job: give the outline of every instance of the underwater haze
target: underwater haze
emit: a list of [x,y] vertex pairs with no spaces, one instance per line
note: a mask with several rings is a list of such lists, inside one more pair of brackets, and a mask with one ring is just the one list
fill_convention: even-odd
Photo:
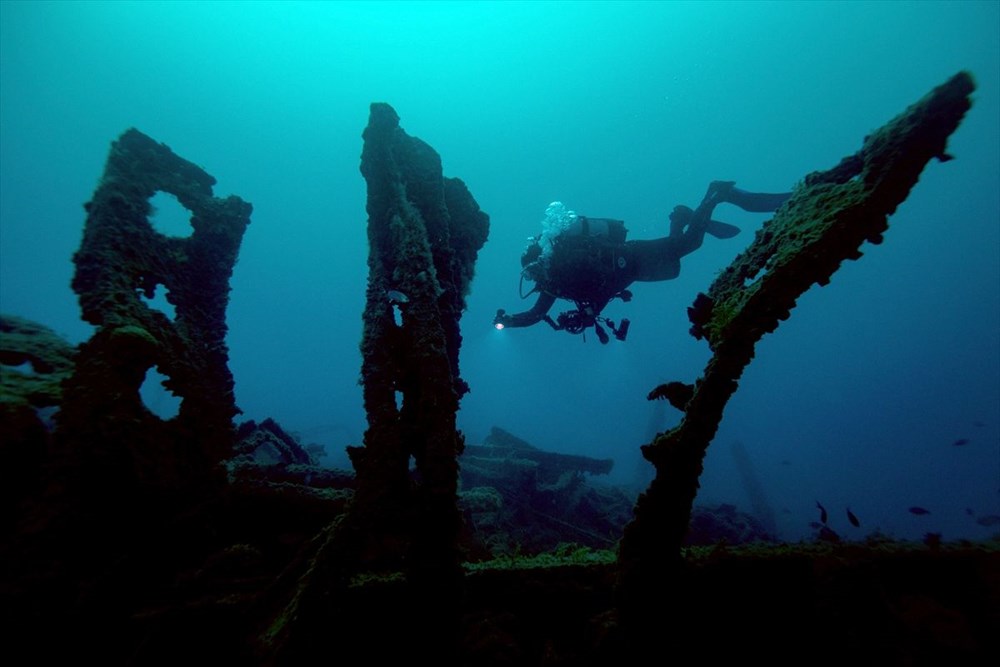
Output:
[[[673,281],[635,284],[631,303],[613,302],[604,315],[632,320],[628,340],[608,343],[554,331],[545,325],[498,331],[490,325],[498,307],[514,313],[531,305],[518,296],[520,255],[554,200],[583,215],[624,219],[631,240],[663,237],[674,205],[697,206],[711,180],[732,180],[744,189],[778,193],[859,149],[864,137],[962,69],[977,81],[973,107],[949,143],[950,162],[932,162],[891,222],[883,244],[864,246],[861,260],[844,264],[827,287],[813,287],[777,331],[762,340],[708,452],[698,502],[772,507],[782,540],[810,539],[823,504],[832,529],[853,540],[877,531],[896,538],[985,538],[999,530],[984,519],[1000,510],[1000,2],[51,2],[2,0],[0,9],[0,311],[34,319],[77,343],[90,336],[69,283],[89,201],[113,140],[133,126],[214,175],[216,196],[239,195],[255,207],[232,279],[228,340],[237,401],[245,419],[273,418],[306,441],[325,445],[328,465],[347,466],[344,446],[360,443],[366,426],[359,385],[361,320],[367,279],[366,186],[358,167],[371,102],[392,104],[406,132],[429,143],[441,156],[445,175],[463,179],[491,221],[462,323],[461,371],[472,390],[462,401],[458,424],[473,444],[497,425],[543,449],[616,459],[609,482],[640,490],[653,475],[638,448],[679,421],[680,412],[645,395],[661,382],[696,380],[709,357],[708,345],[690,336],[686,309],[744,247],[767,217],[722,204],[714,216],[743,230],[731,239],[707,238]],[[154,224],[168,235],[191,232],[177,202],[158,194]],[[157,393],[155,380],[145,395],[151,408],[169,413],[171,397]],[[860,519],[860,528],[848,524],[847,507]],[[745,450],[751,471],[737,462]]]

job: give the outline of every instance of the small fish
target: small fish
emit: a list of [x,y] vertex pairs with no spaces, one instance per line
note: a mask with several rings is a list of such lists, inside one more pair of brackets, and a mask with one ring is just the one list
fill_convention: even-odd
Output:
[[826,509],[817,501],[816,504],[820,511],[820,519],[823,524],[826,524],[828,518]]
[[997,525],[1000,525],[1000,516],[996,515],[988,515],[977,518],[976,523],[983,526],[989,527]]
[[397,290],[387,290],[386,294],[391,304],[405,304],[409,302],[409,298],[403,293]]
[[962,438],[955,440],[952,444],[952,446],[963,446],[969,443],[971,441],[967,438]]
[[915,515],[927,515],[931,513],[930,511],[922,507],[917,506],[913,506],[908,509],[909,512]]
[[847,517],[849,521],[852,525],[856,527],[860,527],[860,523],[857,517],[853,514],[848,507],[846,510]]

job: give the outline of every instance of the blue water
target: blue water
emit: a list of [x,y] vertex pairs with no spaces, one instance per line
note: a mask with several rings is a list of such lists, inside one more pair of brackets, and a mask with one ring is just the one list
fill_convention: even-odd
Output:
[[[238,194],[255,206],[232,282],[229,342],[238,403],[247,418],[273,417],[307,441],[325,444],[331,465],[347,465],[342,447],[359,442],[366,426],[359,385],[361,316],[367,272],[365,184],[358,170],[362,135],[371,101],[391,103],[407,132],[428,142],[441,154],[446,175],[461,177],[492,220],[463,323],[462,374],[471,386],[458,419],[470,442],[479,442],[495,424],[547,449],[616,458],[613,483],[642,483],[650,472],[637,447],[678,421],[679,413],[644,400],[649,389],[668,380],[694,381],[709,356],[707,345],[689,336],[686,308],[751,238],[766,216],[720,206],[715,216],[744,229],[735,239],[712,239],[685,260],[678,280],[634,286],[635,300],[611,305],[605,315],[633,320],[628,340],[604,346],[540,326],[500,332],[489,325],[497,308],[518,311],[519,255],[553,200],[588,216],[624,219],[632,239],[660,237],[675,204],[697,205],[711,179],[733,180],[749,190],[778,191],[858,150],[863,137],[959,70],[970,70],[979,84],[972,110],[949,144],[955,161],[930,164],[907,202],[894,214],[885,241],[802,298],[792,317],[759,345],[708,455],[699,502],[751,506],[730,446],[744,444],[786,540],[808,537],[821,500],[836,531],[857,539],[876,529],[901,539],[939,531],[947,539],[990,535],[974,518],[1000,511],[1000,2],[354,3],[4,2],[0,10],[0,310],[39,321],[78,343],[90,335],[69,285],[88,200],[98,182],[111,140],[133,125],[217,177],[216,195]],[[187,233],[165,200],[153,222],[169,233]],[[862,520],[861,529],[847,525],[846,505]],[[915,504],[932,511],[920,517],[906,511]]]

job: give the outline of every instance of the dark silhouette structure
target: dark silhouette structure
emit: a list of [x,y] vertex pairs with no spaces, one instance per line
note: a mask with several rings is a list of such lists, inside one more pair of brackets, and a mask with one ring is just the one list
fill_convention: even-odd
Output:
[[[690,618],[674,601],[682,576],[681,545],[688,527],[707,448],[715,436],[725,405],[736,390],[743,371],[753,358],[755,343],[789,317],[798,297],[814,284],[826,285],[844,260],[861,258],[860,246],[866,241],[879,244],[888,226],[888,218],[906,198],[930,160],[948,161],[947,140],[958,127],[971,104],[970,96],[975,86],[970,75],[962,71],[864,140],[862,148],[832,169],[808,175],[789,200],[757,233],[754,242],[724,270],[705,294],[699,294],[689,312],[694,337],[707,340],[713,354],[701,378],[681,392],[671,383],[653,390],[651,397],[673,397],[672,403],[685,413],[680,424],[641,449],[656,470],[656,477],[637,502],[634,520],[627,526],[619,548],[621,609],[636,651],[641,654],[651,646],[678,648],[689,640]],[[664,622],[672,628],[669,638],[663,635]]]
[[[458,459],[465,442],[455,423],[460,399],[469,388],[459,375],[460,323],[478,252],[488,237],[489,221],[460,179],[443,177],[440,157],[428,144],[403,132],[397,114],[388,104],[372,104],[362,152],[361,171],[368,184],[369,277],[363,323],[361,378],[368,424],[363,447],[348,448],[357,479],[355,493],[343,519],[328,530],[292,605],[301,623],[287,635],[280,626],[270,638],[281,661],[293,664],[322,649],[328,640],[325,630],[332,622],[343,630],[342,641],[353,641],[370,656],[399,656],[401,649],[433,659],[436,664],[451,664],[457,657],[463,577],[459,557]],[[390,610],[382,610],[376,622],[348,604],[347,583],[360,572],[400,572],[406,575],[405,596]],[[389,623],[401,633],[385,645],[373,640],[371,624]]]

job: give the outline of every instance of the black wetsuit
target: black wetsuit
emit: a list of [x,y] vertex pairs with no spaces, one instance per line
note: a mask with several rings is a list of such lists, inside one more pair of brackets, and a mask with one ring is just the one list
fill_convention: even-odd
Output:
[[[680,275],[680,258],[701,247],[706,232],[726,239],[739,231],[735,227],[710,219],[714,208],[718,203],[731,203],[749,212],[772,212],[788,199],[790,193],[770,194],[750,193],[737,189],[732,182],[713,182],[699,207],[694,210],[684,206],[677,206],[670,216],[670,235],[658,239],[624,241],[624,225],[619,221],[579,217],[576,233],[564,233],[555,239],[550,257],[537,259],[525,268],[526,274],[536,282],[537,300],[529,310],[511,315],[499,310],[493,323],[501,327],[525,327],[544,320],[557,329],[579,330],[593,324],[609,301],[617,297],[629,300],[627,289],[632,283],[670,280]],[[558,324],[546,315],[558,298],[575,301],[580,316],[570,328],[564,324],[564,313]],[[590,225],[613,229],[620,225],[620,234],[593,235],[587,232]]]

